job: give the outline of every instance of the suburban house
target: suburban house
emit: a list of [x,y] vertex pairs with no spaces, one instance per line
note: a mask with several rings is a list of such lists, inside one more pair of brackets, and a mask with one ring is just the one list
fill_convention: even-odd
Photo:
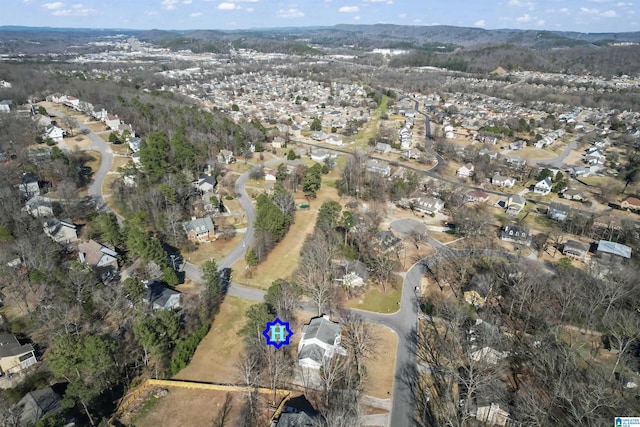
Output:
[[587,257],[589,246],[585,244],[573,240],[569,240],[564,243],[563,251],[562,252],[564,255],[577,260],[583,260]]
[[328,144],[339,146],[342,146],[343,144],[343,140],[339,137],[336,135],[332,135],[328,138],[327,138],[325,142]]
[[526,146],[526,142],[522,140],[518,140],[509,144],[509,149],[515,151],[524,149]]
[[218,153],[217,159],[219,163],[229,164],[235,162],[235,158],[232,151],[224,149],[219,151],[219,155]]
[[191,221],[184,222],[183,227],[189,240],[195,242],[204,242],[209,241],[215,238],[215,227],[213,222],[209,216],[198,218],[193,217]]
[[528,246],[531,244],[531,236],[527,227],[515,225],[506,225],[500,234],[500,240],[508,241]]
[[461,177],[469,178],[469,177],[473,176],[474,172],[474,165],[470,163],[468,163],[464,165],[457,169],[456,174]]
[[394,235],[392,231],[387,231],[383,230],[378,232],[374,238],[374,242],[381,252],[386,253],[392,251],[401,241],[401,239]]
[[72,243],[78,240],[76,226],[70,219],[60,220],[56,218],[48,218],[43,223],[43,228],[46,235],[56,242],[65,245]]
[[391,152],[391,145],[387,143],[377,143],[375,146],[374,150],[376,153],[380,153],[385,154]]
[[328,152],[324,150],[317,150],[312,152],[310,156],[311,160],[312,160],[319,163],[323,163],[327,160],[331,158],[331,154]]
[[131,150],[135,153],[139,151],[141,147],[141,142],[142,144],[141,138],[137,137],[134,137],[129,139],[128,144]]
[[270,182],[274,183],[278,180],[276,179],[277,173],[277,169],[270,169],[266,171],[265,174],[264,178],[266,182]]
[[106,125],[107,126],[112,130],[117,131],[120,125],[120,120],[117,116],[109,114],[108,114],[105,120],[104,121]]
[[24,198],[29,199],[35,196],[39,196],[40,194],[39,179],[37,175],[30,173],[24,172],[21,178],[21,184],[18,185],[18,189],[22,192]]
[[630,247],[625,245],[614,242],[604,240],[600,240],[597,247],[596,252],[597,256],[602,259],[614,261],[620,261],[626,259],[630,259],[632,251]]
[[506,213],[509,215],[518,215],[522,210],[526,204],[526,200],[521,196],[517,194],[512,194],[507,198],[506,205]]
[[488,347],[483,347],[470,353],[470,359],[477,362],[482,361],[492,365],[496,365],[499,361],[507,357],[510,354],[507,352],[503,352],[499,351],[487,346]]
[[422,153],[419,149],[415,148],[411,148],[405,152],[405,157],[409,159],[419,159],[422,157]]
[[573,189],[568,189],[563,192],[562,195],[565,199],[571,200],[584,201],[586,200],[586,198],[580,191]]
[[298,347],[298,363],[303,367],[314,369],[320,369],[327,360],[332,358],[336,352],[343,355],[347,353],[340,347],[341,337],[341,325],[330,320],[328,316],[324,316],[311,319],[309,324],[303,326],[300,341]]
[[552,181],[550,177],[546,177],[546,178],[536,183],[534,187],[534,193],[545,195],[549,194],[551,190],[552,186]]
[[11,100],[4,100],[0,101],[0,113],[10,113],[12,108],[13,108],[13,101]]
[[193,182],[194,187],[203,193],[213,192],[216,187],[217,183],[216,176],[206,175],[201,177],[197,180]]
[[500,187],[505,187],[510,188],[514,186],[515,184],[515,179],[497,174],[497,175],[493,176],[491,180],[491,184]]
[[78,244],[78,253],[80,261],[90,266],[100,268],[109,268],[118,269],[117,252],[101,244],[94,240],[91,240],[87,242],[82,242]]
[[286,400],[280,413],[276,420],[272,421],[269,427],[309,427],[314,425],[314,418],[318,415],[318,411],[313,406],[306,398],[304,395],[300,395],[300,396]]
[[21,345],[13,334],[4,333],[0,333],[0,375],[14,374],[37,363],[33,346],[30,344]]
[[323,141],[327,139],[328,137],[329,136],[325,133],[321,131],[313,131],[311,135],[311,138],[314,140],[319,141]]
[[286,143],[284,138],[280,137],[275,137],[271,142],[271,147],[274,148],[282,148]]
[[479,189],[475,189],[470,191],[466,194],[465,199],[466,200],[470,202],[479,202],[483,203],[488,201],[489,197],[489,194]]
[[340,280],[344,286],[351,287],[356,287],[363,286],[367,281],[369,277],[369,272],[366,265],[360,261],[356,260],[349,263],[344,267],[344,273]]
[[33,121],[39,126],[45,128],[52,125],[52,121],[50,117],[45,115],[40,114],[36,114],[33,118]]
[[153,310],[174,310],[180,307],[181,294],[173,289],[169,288],[157,280],[154,280],[144,284],[147,288],[147,292],[143,298],[143,301],[151,306]]
[[388,164],[384,163],[374,160],[369,160],[366,165],[366,170],[369,172],[376,173],[385,176],[389,176],[391,173],[391,168]]
[[442,200],[435,198],[424,198],[420,197],[422,198],[417,198],[412,201],[414,209],[419,212],[421,212],[430,215],[438,213],[444,206],[444,202]]
[[487,406],[481,406],[477,407],[476,412],[476,419],[486,425],[494,425],[503,426],[512,425],[511,423],[512,421],[508,412],[500,408],[498,404],[491,403]]
[[46,197],[40,196],[34,196],[27,201],[25,206],[25,210],[31,215],[35,217],[48,217],[53,216],[53,209],[51,199]]
[[640,210],[640,199],[633,197],[628,197],[621,202],[621,207],[625,209],[634,210]]
[[568,217],[571,209],[570,206],[555,202],[551,202],[547,211],[547,215],[552,219],[559,221],[565,221]]
[[47,415],[53,415],[61,412],[63,408],[61,403],[62,399],[60,395],[54,391],[51,387],[37,390],[28,393],[17,403],[10,410],[20,416],[18,426],[23,427],[32,426]]
[[42,137],[45,139],[49,138],[55,142],[58,143],[64,142],[63,141],[64,136],[66,136],[66,131],[59,127],[54,125],[53,125],[46,127]]

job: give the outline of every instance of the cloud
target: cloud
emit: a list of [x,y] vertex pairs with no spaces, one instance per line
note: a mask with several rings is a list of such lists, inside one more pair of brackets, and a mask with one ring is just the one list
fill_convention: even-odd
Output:
[[182,3],[186,5],[192,4],[192,0],[183,0],[183,2]]
[[538,20],[536,24],[539,26],[543,26],[545,24],[545,20],[541,19],[539,20]]
[[477,21],[474,24],[474,26],[481,27],[485,27],[486,25],[486,24],[485,20],[482,19]]
[[580,10],[581,13],[587,15],[597,15],[601,12],[598,9],[594,8],[589,8],[581,7]]
[[612,18],[617,16],[617,13],[613,10],[607,10],[601,14],[601,16],[609,18]]
[[57,9],[52,12],[52,15],[57,16],[75,16],[79,17],[92,15],[97,13],[96,9],[86,8],[81,4],[72,5],[72,9]]
[[612,1],[613,0],[586,0],[592,3],[608,3]]
[[291,8],[287,9],[281,9],[277,12],[277,16],[281,18],[289,19],[296,18],[300,18],[305,16],[304,12],[301,11],[296,8]]
[[204,14],[201,12],[195,12],[190,14],[191,17],[196,18],[201,16]]
[[417,18],[416,20],[415,18],[413,22],[416,24],[418,24],[422,22],[422,19]]
[[357,6],[343,6],[338,9],[338,12],[343,13],[355,13],[359,12],[359,7]]
[[178,0],[163,0],[161,3],[161,5],[164,9],[168,10],[172,10],[176,9],[176,5],[178,2]]
[[64,7],[64,3],[62,2],[56,2],[52,3],[46,3],[41,6],[49,10],[55,10]]
[[83,8],[83,4],[73,4],[71,7],[74,9],[81,9]]
[[525,23],[531,21],[532,19],[532,17],[528,14],[523,14],[525,15],[516,18],[516,21],[521,23]]
[[249,7],[245,9],[246,11],[251,13],[252,11],[253,13],[254,9],[253,7]]
[[559,12],[562,12],[560,13],[566,14],[570,12],[571,11],[567,8],[565,7],[560,9],[559,8]]
[[406,19],[407,15],[406,13],[402,13],[398,15],[400,19],[401,18],[404,19],[405,17]]
[[222,2],[224,3],[220,3],[217,7],[217,9],[222,10],[235,10],[237,7],[238,6],[234,3],[226,2]]
[[357,15],[356,17],[355,15],[353,19],[357,21],[361,20],[360,19],[360,16]]
[[159,12],[155,11],[145,11],[144,14],[148,16],[154,16],[159,14]]
[[631,7],[632,5],[632,3],[619,2],[615,4],[617,5],[615,6],[620,7]]
[[530,10],[534,10],[535,8],[535,2],[531,1],[515,0],[509,0],[507,4],[508,6],[513,7],[525,7],[529,9]]

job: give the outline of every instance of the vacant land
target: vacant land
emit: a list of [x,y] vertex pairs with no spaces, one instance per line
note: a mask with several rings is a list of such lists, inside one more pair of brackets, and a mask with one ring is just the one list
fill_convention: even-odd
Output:
[[381,325],[372,325],[376,339],[376,347],[377,351],[367,363],[367,370],[369,374],[365,382],[365,394],[380,398],[390,398],[393,385],[395,370],[395,364],[397,345],[397,335],[390,329]]
[[384,289],[378,285],[368,287],[361,296],[351,299],[347,301],[347,306],[353,308],[381,313],[393,313],[398,311],[402,290],[402,282],[399,277],[398,283],[393,286],[388,286]]
[[244,311],[254,303],[236,297],[226,296],[208,334],[200,343],[189,365],[173,377],[177,379],[223,383],[237,383],[235,365],[244,347],[242,337],[237,334],[245,324],[244,317]]
[[187,261],[193,264],[199,265],[206,261],[213,259],[216,260],[220,260],[229,254],[231,250],[238,245],[244,236],[244,233],[236,233],[230,240],[219,239],[211,242],[199,243],[195,251],[186,253],[183,255],[186,257]]
[[91,150],[92,151],[85,151],[85,154],[89,156],[91,158],[84,165],[90,168],[91,168],[92,173],[96,173],[100,166],[101,160],[101,154],[100,152]]

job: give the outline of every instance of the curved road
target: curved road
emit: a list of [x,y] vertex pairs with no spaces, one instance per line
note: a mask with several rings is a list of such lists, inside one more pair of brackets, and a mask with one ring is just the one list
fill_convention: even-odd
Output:
[[[383,314],[353,309],[351,310],[368,321],[384,325],[395,331],[398,337],[390,426],[397,427],[411,426],[415,424],[414,416],[415,408],[410,382],[407,377],[416,374],[416,361],[414,339],[418,317],[418,301],[415,289],[420,285],[422,277],[434,263],[445,259],[468,255],[480,255],[505,256],[505,254],[487,250],[480,250],[473,254],[463,250],[454,250],[434,239],[427,236],[426,241],[436,249],[437,253],[414,264],[407,272],[404,278],[399,310],[392,314]],[[240,243],[224,258],[217,263],[219,268],[230,268],[243,257],[246,251],[254,242],[253,229],[255,218],[255,208],[245,189],[245,185],[249,175],[249,170],[237,179],[234,190],[239,196],[239,202],[246,213],[247,223],[246,233]],[[101,163],[89,188],[89,194],[96,202],[96,208],[100,211],[108,210],[102,190],[103,182],[113,163],[113,154],[108,144],[101,138],[80,122],[77,126],[88,136],[92,143],[86,150],[95,150],[101,153]],[[265,291],[231,283],[227,292],[230,295],[262,303]],[[202,273],[199,267],[193,264],[185,263],[184,270],[187,277],[197,282],[202,282]],[[49,113],[57,117],[65,117],[64,113],[48,108]],[[284,160],[275,160],[264,165],[276,164]]]

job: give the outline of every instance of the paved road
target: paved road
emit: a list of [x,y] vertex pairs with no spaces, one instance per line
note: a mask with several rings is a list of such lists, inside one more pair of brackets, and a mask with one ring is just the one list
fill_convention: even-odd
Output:
[[[109,145],[99,136],[83,123],[78,120],[78,130],[84,133],[91,141],[91,145],[83,149],[83,151],[92,150],[98,151],[101,155],[101,162],[98,169],[93,176],[93,180],[88,189],[88,195],[94,200],[96,208],[99,212],[110,210],[105,201],[102,189],[104,181],[113,164],[113,153]],[[61,118],[67,117],[67,115],[60,111],[51,108],[47,108],[47,112],[51,115]]]
[[568,157],[571,152],[577,148],[578,142],[579,137],[575,137],[560,154],[556,157],[552,159],[527,159],[527,162],[539,165],[553,167],[553,168],[562,169],[568,166],[564,164],[564,160]]

